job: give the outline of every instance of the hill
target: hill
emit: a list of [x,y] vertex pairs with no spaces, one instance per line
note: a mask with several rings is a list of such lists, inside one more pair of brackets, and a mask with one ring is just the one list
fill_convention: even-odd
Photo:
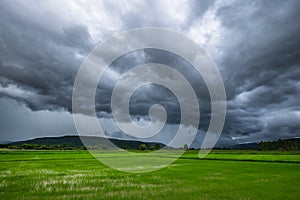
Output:
[[231,147],[231,149],[242,150],[248,150],[252,149],[250,150],[255,150],[259,148],[259,143],[240,143],[242,144],[238,144]]
[[[105,138],[93,136],[64,136],[60,137],[49,137],[37,138],[30,140],[14,142],[5,145],[9,148],[15,148],[36,149],[83,149],[87,148],[92,149],[101,149],[116,148]],[[127,149],[139,149],[142,144],[146,144],[146,148],[154,148],[158,149],[166,145],[161,143],[151,142],[146,142],[131,140],[109,139],[113,144],[120,148]]]

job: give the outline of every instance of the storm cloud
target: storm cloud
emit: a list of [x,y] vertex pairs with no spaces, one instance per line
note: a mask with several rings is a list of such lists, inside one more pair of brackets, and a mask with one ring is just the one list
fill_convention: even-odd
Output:
[[[296,0],[280,1],[259,0],[255,1],[144,1],[118,2],[106,1],[83,3],[79,1],[68,1],[64,3],[56,1],[4,1],[0,1],[0,107],[2,111],[0,121],[0,140],[6,140],[46,135],[75,134],[74,125],[71,121],[72,105],[72,92],[76,73],[83,60],[95,46],[113,35],[133,28],[152,27],[169,28],[184,34],[196,42],[204,48],[217,65],[222,75],[226,89],[227,99],[227,115],[220,143],[227,144],[296,137],[300,136],[300,27],[300,2]],[[110,104],[111,93],[115,83],[124,72],[137,65],[154,62],[171,66],[182,72],[188,78],[197,94],[201,112],[201,121],[199,127],[199,135],[195,141],[201,140],[210,120],[210,99],[205,84],[199,75],[195,74],[192,67],[182,59],[169,53],[151,49],[143,49],[121,57],[113,63],[100,81],[96,97],[96,108],[99,119],[106,123],[112,137],[123,137],[109,120],[112,118]],[[147,120],[148,111],[150,106],[157,103],[166,106],[168,113],[166,132],[176,131],[180,115],[176,99],[172,93],[164,88],[152,86],[137,91],[131,100],[130,111],[136,121]],[[7,122],[16,119],[33,124],[24,113],[38,124],[40,112],[44,113],[43,124],[47,117],[51,121],[58,115],[65,119],[67,125],[61,125],[59,129],[44,125],[32,130],[30,125],[17,127]],[[164,142],[171,138],[171,134],[153,138]],[[53,124],[57,123],[54,119]]]

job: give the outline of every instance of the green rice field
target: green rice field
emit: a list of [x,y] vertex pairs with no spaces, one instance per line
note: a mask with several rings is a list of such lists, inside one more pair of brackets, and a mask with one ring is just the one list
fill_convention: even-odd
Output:
[[[87,151],[34,151],[8,150],[2,149],[0,153],[0,199],[91,199],[182,199],[300,199],[300,152],[272,152],[250,151],[224,150],[213,151],[203,159],[198,159],[198,151],[188,151],[173,163],[165,168],[156,171],[145,173],[126,173],[109,168],[97,160]],[[105,151],[98,154],[113,157],[116,153],[112,151]]]

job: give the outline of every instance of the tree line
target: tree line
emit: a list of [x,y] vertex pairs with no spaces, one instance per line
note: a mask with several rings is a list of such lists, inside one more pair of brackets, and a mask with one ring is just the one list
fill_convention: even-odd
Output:
[[[74,145],[76,144],[53,144],[49,145],[45,144],[35,144],[26,143],[22,144],[0,144],[0,148],[15,149],[35,150],[85,150],[89,149],[94,150],[101,150],[110,149],[107,147],[102,145],[88,146],[89,147]],[[161,148],[160,144],[156,144],[154,145],[148,146],[145,144],[141,144],[135,149],[140,150],[157,150]],[[122,146],[122,149],[133,149],[126,146]]]
[[276,150],[284,150],[299,151],[300,149],[300,138],[296,138],[292,139],[280,139],[276,141],[263,141],[259,143],[259,150],[265,151]]
[[38,144],[28,144],[24,143],[26,144],[15,145],[5,144],[0,144],[0,148],[14,149],[18,149],[35,150],[84,150],[87,149],[83,146],[78,146],[70,144],[54,144],[50,145]]
[[[98,150],[108,149],[110,148],[102,145],[100,145],[90,146],[86,147],[82,145],[70,144],[40,144],[24,143],[22,144],[0,144],[0,148],[15,149],[38,150],[84,150],[89,149]],[[276,141],[263,141],[259,143],[258,142],[258,147],[256,149],[263,151],[269,151],[274,150],[287,151],[285,150],[292,151],[300,151],[300,138],[296,138],[292,139],[280,139]],[[161,148],[161,144],[149,145],[142,143],[138,147],[132,148],[134,147],[129,147],[125,145],[121,146],[122,149],[135,149],[144,151],[145,150],[157,150]],[[186,144],[183,148],[185,150],[189,149]]]

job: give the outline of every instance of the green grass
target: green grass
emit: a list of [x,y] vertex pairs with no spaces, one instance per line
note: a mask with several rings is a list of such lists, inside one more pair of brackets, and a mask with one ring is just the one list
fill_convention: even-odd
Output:
[[[296,163],[300,163],[300,153],[298,152],[286,151],[268,151],[244,150],[215,150],[211,152],[204,158],[207,160],[222,160],[243,161],[248,161],[271,162]],[[197,159],[198,157],[198,151],[194,150],[195,151],[188,151],[181,157],[184,158],[193,158]]]
[[[248,151],[213,151],[204,159],[197,159],[197,151],[189,151],[172,164],[163,169],[149,173],[133,174],[117,171],[107,167],[94,158],[86,151],[13,151],[1,150],[0,155],[0,199],[118,199],[300,199],[300,170],[300,155],[296,152],[270,152]],[[114,156],[114,151],[106,153],[100,152],[104,156]]]

